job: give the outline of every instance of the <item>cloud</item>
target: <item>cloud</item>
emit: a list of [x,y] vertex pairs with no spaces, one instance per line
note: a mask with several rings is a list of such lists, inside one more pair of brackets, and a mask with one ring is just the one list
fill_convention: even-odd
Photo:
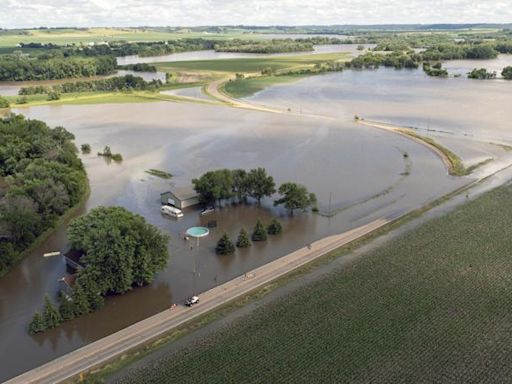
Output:
[[0,17],[0,27],[7,28],[46,26],[136,26],[141,25],[164,26],[227,25],[234,24],[257,25],[364,24],[413,23],[439,23],[510,22],[512,18],[512,7],[508,4],[510,0],[369,0],[311,0],[307,2],[295,0],[52,0],[2,0],[7,4],[2,6]]

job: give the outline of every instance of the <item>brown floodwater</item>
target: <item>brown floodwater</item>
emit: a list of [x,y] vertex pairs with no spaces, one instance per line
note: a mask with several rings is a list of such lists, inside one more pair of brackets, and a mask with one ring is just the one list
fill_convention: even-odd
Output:
[[[365,98],[357,94],[330,102],[329,115],[344,111],[338,120],[251,111],[215,106],[166,102],[135,104],[33,107],[14,111],[45,121],[51,126],[62,125],[75,134],[77,144],[90,143],[94,154],[108,144],[125,159],[122,164],[108,163],[93,154],[82,157],[89,176],[92,192],[84,211],[100,205],[119,205],[139,214],[171,236],[169,247],[171,257],[167,268],[147,287],[135,289],[126,295],[109,298],[101,311],[69,322],[42,335],[30,336],[25,330],[34,311],[40,309],[46,292],[54,297],[61,286],[58,280],[65,274],[65,265],[60,257],[42,258],[44,252],[66,249],[66,224],[59,227],[54,235],[0,280],[0,380],[6,379],[111,333],[177,303],[195,291],[201,292],[330,234],[342,232],[381,217],[395,217],[458,187],[469,180],[449,177],[441,162],[430,150],[405,138],[383,131],[355,124],[347,117],[364,110],[375,96],[371,93]],[[209,169],[224,168],[249,168],[264,166],[278,183],[296,180],[317,194],[321,213],[338,213],[332,217],[300,213],[292,218],[281,208],[274,208],[270,199],[264,200],[262,205],[230,205],[202,218],[197,210],[189,209],[181,220],[168,219],[160,215],[159,194],[173,186],[189,185],[191,180]],[[216,241],[225,231],[234,238],[242,226],[250,231],[258,218],[266,223],[276,216],[283,222],[284,234],[230,256],[216,256],[213,249]],[[219,225],[196,247],[183,240],[183,233],[189,226],[205,224],[214,219]],[[303,104],[312,109],[323,104],[306,94],[306,89],[298,88],[293,103],[304,97]],[[400,115],[413,104],[407,100],[393,104],[387,103],[387,113]],[[144,173],[149,168],[163,169],[175,175],[171,180],[163,180]],[[305,80],[316,81],[329,92],[333,89],[325,76]],[[197,263],[199,274],[194,288],[193,269],[194,259]],[[388,90],[390,95],[403,92],[399,82],[395,90]],[[322,95],[312,84],[307,87],[312,94]],[[389,73],[383,71],[380,80],[385,82]],[[334,77],[341,88],[343,78]],[[289,86],[301,87],[303,83],[299,82]],[[289,90],[287,97],[295,93]]]

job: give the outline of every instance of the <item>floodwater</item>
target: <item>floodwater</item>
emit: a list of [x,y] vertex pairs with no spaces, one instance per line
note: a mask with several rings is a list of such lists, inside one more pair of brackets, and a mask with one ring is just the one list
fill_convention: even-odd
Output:
[[[34,337],[27,334],[26,327],[34,311],[41,307],[45,293],[55,295],[60,287],[58,280],[66,271],[61,257],[41,258],[44,252],[66,249],[65,226],[61,227],[46,243],[0,280],[0,362],[0,380],[13,376],[120,329],[183,300],[189,294],[206,290],[328,235],[344,231],[381,217],[396,217],[469,181],[448,176],[442,164],[430,150],[405,138],[383,131],[354,124],[350,118],[337,120],[268,113],[214,106],[166,102],[159,103],[35,107],[14,111],[48,122],[50,126],[62,125],[75,134],[77,144],[90,143],[94,154],[106,144],[125,158],[122,164],[108,163],[95,155],[82,156],[90,179],[92,193],[84,211],[99,205],[120,205],[142,215],[150,222],[173,237],[169,245],[171,258],[168,266],[150,286],[134,290],[127,295],[108,298],[104,310],[67,323],[56,329]],[[299,214],[291,219],[283,209],[273,207],[269,198],[261,205],[229,206],[202,218],[197,210],[185,210],[185,217],[177,221],[160,215],[159,194],[173,186],[189,185],[191,179],[208,170],[224,167],[249,169],[264,166],[278,183],[296,180],[318,195],[320,212],[337,214],[330,218],[315,214]],[[217,256],[214,252],[215,241],[226,231],[234,238],[242,226],[251,231],[257,219],[267,222],[278,215],[284,226],[284,234],[230,256]],[[218,224],[197,248],[183,240],[183,233],[189,226],[204,225],[213,220]],[[150,168],[166,170],[175,175],[169,182],[149,175],[144,171]],[[197,263],[199,274],[195,282],[192,275],[194,259]]]
[[[140,57],[137,55],[118,57],[117,61],[119,65],[142,63],[173,62],[183,61],[204,60],[232,59],[239,58],[252,58],[274,56],[291,56],[301,54],[301,52],[277,53],[271,54],[250,53],[230,52],[217,52],[213,50],[201,50],[196,51],[177,53],[162,56]],[[358,45],[354,44],[331,44],[327,45],[314,45],[314,52],[302,52],[304,54],[318,54],[342,52],[349,52],[354,56],[358,55],[362,52],[357,49]],[[376,45],[368,44],[364,44],[365,49],[372,48]]]
[[498,78],[502,77],[501,73],[504,68],[508,66],[512,66],[512,55],[501,54],[496,59],[486,60],[458,60],[448,61],[443,63],[443,67],[447,69],[450,74],[465,76],[474,69],[485,68],[491,72],[495,71]]
[[[417,128],[421,134],[435,136],[441,143],[445,142],[471,164],[490,157],[495,158],[504,154],[503,148],[488,143],[501,144],[512,144],[512,131],[509,126],[512,119],[512,83],[504,80],[473,80],[465,78],[456,78],[442,79],[429,77],[421,70],[400,70],[381,68],[377,70],[347,71],[310,77],[291,83],[277,85],[266,89],[247,99],[252,102],[305,114],[319,114],[340,119],[350,119],[356,114],[368,120],[373,120]],[[512,56],[506,56],[507,60],[512,61]]]

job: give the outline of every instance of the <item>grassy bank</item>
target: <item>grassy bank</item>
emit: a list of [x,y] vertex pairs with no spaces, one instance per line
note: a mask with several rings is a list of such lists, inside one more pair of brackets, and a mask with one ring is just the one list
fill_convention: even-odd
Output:
[[224,84],[222,91],[234,98],[241,98],[250,96],[270,86],[278,84],[287,83],[300,79],[303,76],[295,75],[286,75],[284,76],[265,76],[242,79],[231,80]]
[[185,352],[159,361],[155,366],[135,372],[126,382],[148,383],[165,382],[388,382],[508,382],[512,378],[510,336],[511,315],[508,307],[512,298],[512,267],[510,235],[508,225],[512,211],[512,192],[509,186],[493,191],[441,218],[434,220],[372,252],[349,267],[338,270],[327,278],[273,304],[261,308],[251,317],[232,325]]

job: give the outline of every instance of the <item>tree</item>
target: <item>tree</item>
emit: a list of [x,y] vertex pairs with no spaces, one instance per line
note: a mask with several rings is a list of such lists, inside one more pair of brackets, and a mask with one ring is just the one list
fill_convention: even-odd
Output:
[[9,108],[10,104],[10,102],[6,99],[2,97],[0,97],[0,109],[3,108]]
[[55,91],[51,91],[48,95],[47,100],[49,101],[53,101],[60,100],[60,93]]
[[292,182],[288,182],[281,185],[278,191],[280,195],[283,196],[279,199],[274,201],[275,206],[283,204],[287,210],[288,209],[291,215],[293,216],[294,210],[299,209],[305,210],[309,207],[315,205],[317,200],[315,194],[309,193],[305,187]]
[[30,334],[33,334],[43,332],[47,328],[42,316],[39,312],[36,312],[33,317],[31,322],[30,322],[28,330]]
[[275,191],[275,183],[272,176],[268,176],[264,168],[259,167],[250,171],[248,175],[248,183],[250,192],[250,196],[257,199],[259,205],[261,203],[261,199],[266,196],[270,197]]
[[502,74],[503,78],[507,80],[512,80],[512,66],[508,66],[503,69]]
[[78,317],[86,314],[90,312],[91,310],[87,295],[83,288],[78,284],[76,284],[73,290],[72,300],[73,310],[74,316]]
[[81,146],[81,150],[83,154],[89,154],[91,151],[91,146],[88,144],[82,144]]
[[245,248],[250,246],[251,244],[247,231],[243,228],[242,228],[239,233],[238,240],[237,238],[236,246],[240,248]]
[[60,291],[59,294],[58,298],[59,302],[59,312],[63,321],[66,321],[74,318],[75,316],[73,305],[72,298],[66,294],[62,291]]
[[251,237],[253,241],[266,241],[267,239],[267,234],[265,229],[262,223],[261,223],[259,219],[256,224],[253,232]]
[[[68,236],[71,248],[84,251],[83,261],[86,267],[79,274],[78,281],[89,281],[81,284],[86,291],[90,289],[98,289],[103,295],[109,293],[123,293],[131,289],[133,285],[142,285],[150,283],[158,271],[164,270],[169,257],[167,245],[168,237],[160,232],[156,227],[147,223],[143,217],[132,213],[122,207],[99,207],[92,210],[86,215],[73,220],[68,230]],[[96,282],[94,286],[90,281]],[[85,274],[86,278],[81,277]]]
[[232,171],[232,181],[233,179],[232,190],[235,195],[236,195],[239,202],[245,201],[249,192],[249,183],[248,176],[247,172],[243,169],[236,169]]
[[62,322],[62,318],[59,312],[53,304],[48,296],[49,295],[46,295],[45,300],[45,304],[43,310],[43,319],[45,324],[47,328],[53,328],[57,326]]
[[234,253],[235,249],[235,248],[229,237],[225,232],[222,237],[219,240],[215,249],[216,253],[219,255],[223,255],[230,254]]
[[199,199],[204,206],[212,205],[223,200],[231,198],[233,195],[233,175],[231,171],[227,169],[220,169],[222,170],[210,171],[202,175],[200,178],[191,180],[195,190],[199,195]]
[[477,69],[475,68],[469,73],[468,74],[468,78],[473,79],[492,79],[496,78],[496,72],[489,72],[484,68]]
[[274,219],[273,219],[267,228],[267,233],[271,235],[276,235],[282,232],[282,226],[280,222],[278,220]]

